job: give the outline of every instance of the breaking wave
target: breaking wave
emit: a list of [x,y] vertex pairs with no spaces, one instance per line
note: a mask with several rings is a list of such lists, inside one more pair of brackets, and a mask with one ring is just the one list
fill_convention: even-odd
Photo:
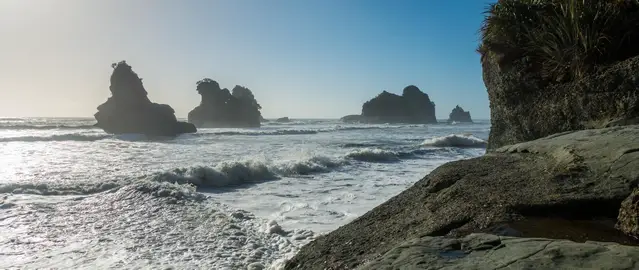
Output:
[[151,178],[152,181],[168,182],[184,184],[192,184],[199,187],[212,188],[229,187],[274,180],[287,176],[304,175],[327,172],[348,163],[344,161],[337,161],[327,157],[319,156],[314,156],[300,160],[288,160],[273,162],[267,162],[254,160],[242,161],[226,161],[219,163],[214,167],[200,166],[176,169],[170,172],[158,173]]
[[369,162],[396,162],[400,160],[398,153],[392,151],[375,148],[362,148],[364,149],[359,149],[352,151],[347,154],[347,157],[358,161]]
[[349,126],[345,127],[337,126],[332,128],[310,129],[293,129],[271,130],[244,130],[222,131],[215,131],[215,129],[199,129],[209,131],[213,130],[213,132],[199,133],[195,134],[195,136],[204,136],[221,135],[230,136],[234,135],[253,136],[262,136],[285,135],[305,135],[340,131],[363,130],[380,129],[397,128],[395,127],[369,126]]
[[48,182],[32,183],[12,183],[0,184],[0,193],[32,194],[45,195],[82,195],[98,193],[128,185],[134,182],[145,181],[181,184],[189,184],[203,188],[217,188],[232,187],[280,179],[282,177],[306,175],[329,172],[350,163],[342,159],[334,159],[322,156],[312,156],[297,160],[284,160],[269,162],[257,160],[235,161],[227,161],[221,162],[214,166],[198,166],[176,169],[166,172],[159,172],[138,177],[134,177],[101,183],[87,183],[83,182],[67,183]]
[[472,148],[484,148],[488,145],[486,141],[471,135],[464,135],[453,134],[441,137],[437,137],[426,140],[421,144],[425,146],[440,147],[449,147]]
[[86,129],[99,129],[93,125],[36,125],[14,124],[10,124],[8,125],[0,125],[0,130],[50,130],[61,129],[65,130]]
[[237,135],[252,136],[275,135],[299,135],[316,134],[320,131],[316,130],[275,130],[271,131],[228,131],[208,133],[201,133],[201,135]]
[[91,135],[79,134],[76,133],[72,134],[66,134],[46,136],[28,136],[12,137],[8,137],[0,138],[0,142],[36,142],[59,141],[96,141],[105,139],[113,137],[110,135]]

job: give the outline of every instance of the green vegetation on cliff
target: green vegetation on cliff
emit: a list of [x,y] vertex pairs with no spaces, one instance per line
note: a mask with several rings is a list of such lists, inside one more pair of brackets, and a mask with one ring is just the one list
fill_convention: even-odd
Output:
[[639,54],[639,0],[500,0],[496,3],[490,5],[481,29],[482,41],[478,50],[482,55],[482,61],[487,57],[495,57],[501,68],[511,67],[515,62],[523,63],[528,72],[539,75],[546,81],[557,83],[571,81],[581,78],[598,66],[610,64],[630,58]]

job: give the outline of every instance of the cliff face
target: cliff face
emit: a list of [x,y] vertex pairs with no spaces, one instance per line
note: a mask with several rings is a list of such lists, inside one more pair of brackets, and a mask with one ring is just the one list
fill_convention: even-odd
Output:
[[492,126],[489,141],[489,151],[501,146],[535,139],[561,132],[635,123],[639,120],[639,15],[639,1],[531,1],[501,0],[489,8],[482,29],[482,42],[479,48],[483,70],[483,78],[489,95]]
[[460,106],[456,106],[449,115],[448,123],[456,122],[460,122],[471,123],[473,122],[471,118],[470,112],[464,111]]
[[173,136],[184,133],[191,133],[196,132],[195,126],[184,122],[178,122],[174,114],[174,110],[169,105],[163,104],[152,103],[149,99],[141,80],[138,76],[126,62],[124,61],[112,65],[114,69],[110,79],[111,84],[110,88],[112,95],[106,102],[98,106],[98,111],[94,116],[97,121],[96,125],[104,130],[108,133],[120,134],[127,133],[135,133],[156,136]]
[[601,68],[591,76],[575,82],[552,85],[546,84],[533,74],[527,74],[516,69],[501,70],[494,59],[487,59],[483,64],[483,76],[489,95],[491,114],[491,129],[488,148],[493,149],[506,145],[527,141],[566,131],[639,123],[639,57],[635,57],[616,64]]
[[362,109],[361,119],[367,122],[382,123],[436,123],[435,112],[435,104],[429,99],[428,95],[419,90],[416,86],[410,85],[404,89],[401,96],[384,91],[379,95],[363,104]]
[[261,107],[258,103],[249,89],[245,87],[236,85],[231,92],[227,89],[221,89],[219,85],[216,81],[207,78],[197,82],[197,91],[202,97],[201,104],[188,113],[188,121],[199,127],[207,127],[211,128],[222,127],[260,127],[260,122],[263,119],[260,112]]

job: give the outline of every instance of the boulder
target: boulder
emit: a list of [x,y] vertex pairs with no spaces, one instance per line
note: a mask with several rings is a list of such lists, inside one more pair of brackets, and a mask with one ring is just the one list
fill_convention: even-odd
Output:
[[374,98],[364,103],[362,107],[362,113],[360,117],[356,117],[352,115],[342,118],[343,121],[352,122],[381,123],[405,123],[420,124],[437,123],[435,115],[435,104],[430,99],[428,95],[424,93],[415,85],[405,87],[401,96],[384,91]]
[[497,236],[488,234],[471,234],[462,238],[428,237],[417,238],[405,241],[395,246],[381,256],[363,265],[359,270],[394,269],[518,269],[618,269],[636,269],[639,258],[639,247],[622,245],[614,243],[596,242],[577,243],[572,241],[541,238],[521,238]]
[[592,241],[615,242],[636,245],[636,241],[614,228],[621,204],[639,184],[639,138],[639,125],[561,133],[536,140],[502,147],[481,157],[444,164],[406,190],[346,225],[316,239],[304,247],[286,264],[286,269],[351,269],[378,258],[400,244],[411,239],[427,236],[463,236],[472,233],[490,233],[572,240],[577,242]]
[[102,128],[105,132],[115,134],[134,133],[143,134],[151,136],[174,136],[185,133],[193,133],[197,131],[194,125],[187,123],[178,121],[174,114],[175,112],[169,105],[153,103],[148,98],[147,93],[139,77],[125,61],[121,61],[112,65],[114,69],[110,79],[110,89],[112,96],[104,103],[98,106],[98,111],[94,116],[97,121],[96,126]]
[[639,237],[639,189],[636,189],[622,202],[617,221],[616,228],[622,231],[627,234],[637,238]]
[[470,112],[464,111],[458,104],[452,111],[449,115],[448,123],[456,122],[465,123],[471,123],[473,122],[470,115]]
[[212,128],[225,127],[239,128],[240,127],[260,127],[260,123],[263,119],[260,112],[261,107],[249,89],[245,87],[236,85],[231,92],[227,89],[221,89],[218,83],[210,79],[206,78],[197,82],[197,91],[202,97],[200,105],[193,109],[188,115],[188,121],[194,124],[198,127]]

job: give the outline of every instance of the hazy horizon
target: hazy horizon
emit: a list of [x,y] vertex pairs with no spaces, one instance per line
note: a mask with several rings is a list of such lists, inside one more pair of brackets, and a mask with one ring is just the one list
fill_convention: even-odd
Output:
[[470,111],[474,119],[489,119],[489,106],[476,47],[478,43],[478,32],[485,7],[490,1],[471,1],[459,6],[449,2],[401,1],[302,1],[284,0],[262,1],[253,0],[227,1],[114,0],[110,1],[57,0],[29,1],[5,0],[0,2],[0,33],[4,39],[0,46],[2,65],[0,69],[0,117],[92,117],[97,107],[109,98],[109,78],[112,70],[111,63],[126,60],[141,77],[152,101],[168,104],[174,108],[178,117],[182,118],[201,101],[195,89],[195,82],[206,77],[216,80],[225,88],[241,85],[250,88],[261,105],[263,117],[318,118],[332,119],[361,112],[361,104],[384,90],[400,94],[405,85],[416,85],[435,102],[437,119],[445,119],[457,104]]

